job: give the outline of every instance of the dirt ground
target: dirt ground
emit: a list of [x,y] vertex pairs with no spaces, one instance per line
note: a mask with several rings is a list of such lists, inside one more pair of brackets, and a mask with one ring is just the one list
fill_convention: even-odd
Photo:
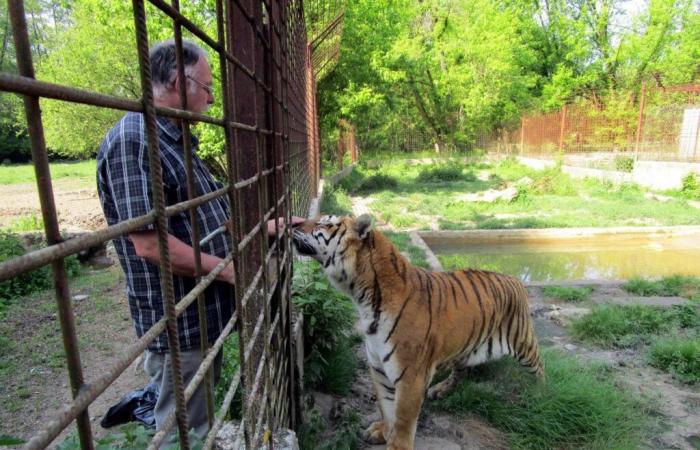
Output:
[[[84,231],[93,231],[104,227],[105,223],[96,188],[85,183],[77,183],[69,179],[58,179],[53,181],[54,197],[60,225],[63,231],[75,232]],[[22,184],[0,185],[0,227],[7,225],[20,218],[33,215],[41,217],[40,203],[36,183],[24,183]]]
[[[600,362],[610,366],[617,377],[635,394],[651,401],[654,408],[655,431],[644,444],[644,449],[671,449],[694,450],[700,449],[700,386],[687,385],[674,380],[670,375],[647,365],[642,355],[632,350],[604,350],[587,347],[573,340],[567,333],[564,326],[574,317],[586,313],[594,304],[607,302],[622,304],[632,303],[669,306],[686,301],[679,298],[646,298],[632,297],[614,284],[603,284],[595,287],[594,293],[589,301],[573,306],[569,303],[559,303],[543,297],[539,287],[529,287],[532,313],[534,317],[537,335],[543,347],[555,347],[574,355],[579,359]],[[446,414],[427,412],[424,406],[417,430],[415,448],[423,450],[449,449],[454,450],[491,449],[508,449],[507,438],[477,415],[461,420]],[[363,428],[379,418],[372,388],[363,355],[360,355],[361,363],[359,374],[348,397],[342,398],[317,393],[315,397],[316,406],[331,422],[346,409],[357,411],[361,415]],[[384,446],[365,446],[363,450],[381,450]]]
[[[30,437],[54,418],[58,408],[70,400],[70,386],[66,368],[55,301],[50,291],[10,306],[5,320],[0,323],[0,336],[10,341],[2,347],[3,364],[0,373],[0,396],[3,400],[3,406],[0,410],[0,433],[26,439]],[[117,265],[98,271],[87,271],[78,278],[71,281],[71,289],[84,378],[88,382],[100,375],[120,357],[125,348],[136,339],[129,315],[121,270]],[[95,437],[107,433],[99,424],[103,414],[127,392],[144,386],[148,379],[136,364],[132,364],[88,409]],[[72,425],[54,441],[53,448],[75,429]]]

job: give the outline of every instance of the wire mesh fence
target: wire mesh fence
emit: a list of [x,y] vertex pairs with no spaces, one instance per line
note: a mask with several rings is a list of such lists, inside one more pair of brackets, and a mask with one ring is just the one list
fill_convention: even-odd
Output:
[[523,116],[519,123],[479,136],[476,146],[495,152],[528,156],[552,156],[560,152],[568,163],[603,166],[614,166],[626,157],[635,160],[700,162],[700,142],[699,138],[700,120],[700,84],[687,84],[677,86],[648,88],[644,84],[639,93],[633,93],[621,98],[611,98],[606,105],[589,103],[566,105],[557,111]]
[[[82,449],[95,449],[88,408],[160,334],[167,333],[176,403],[165,423],[156,434],[148,448],[158,448],[173,427],[178,430],[180,448],[191,448],[185,405],[200,384],[205,384],[210,429],[202,448],[212,448],[218,431],[232,407],[236,392],[243,393],[239,439],[244,448],[257,448],[267,442],[271,432],[280,427],[296,427],[299,417],[299,388],[295,378],[290,295],[292,256],[287,228],[268,237],[267,220],[307,214],[320,175],[314,84],[302,1],[216,0],[208,14],[216,21],[216,36],[210,36],[181,13],[178,1],[149,0],[152,7],[172,20],[180,79],[184,79],[182,34],[197,38],[218,60],[215,77],[220,81],[223,112],[220,118],[187,111],[184,88],[180,89],[181,109],[155,107],[149,53],[148,19],[144,0],[133,0],[134,33],[141,79],[141,98],[137,100],[106,95],[36,80],[23,1],[8,2],[19,74],[0,73],[0,90],[23,96],[45,231],[48,246],[0,264],[0,282],[49,263],[52,267],[58,312],[73,401],[57,410],[52,420],[24,445],[25,449],[47,448],[65,428],[75,421]],[[40,105],[43,98],[142,113],[145,125],[153,209],[149,213],[82,236],[64,240],[58,224]],[[157,232],[164,316],[94,379],[84,378],[64,258],[77,252],[140,229],[153,224]],[[235,266],[235,312],[215,342],[202,341],[203,361],[186,387],[181,373],[177,318],[195,302],[202,330],[207,327],[202,294],[231,261]],[[190,124],[199,122],[211,124],[223,130],[227,180],[225,187],[199,196],[193,184]],[[162,164],[156,127],[157,116],[179,121],[183,133],[188,200],[172,204],[164,196]],[[222,196],[227,199],[232,218],[229,253],[210,273],[202,272],[200,242],[210,239],[198,228],[197,207]],[[169,218],[180,213],[190,213],[197,285],[181,299],[175,299],[168,244]],[[233,334],[238,335],[240,368],[231,380],[222,403],[215,408],[209,372],[225,341]]]

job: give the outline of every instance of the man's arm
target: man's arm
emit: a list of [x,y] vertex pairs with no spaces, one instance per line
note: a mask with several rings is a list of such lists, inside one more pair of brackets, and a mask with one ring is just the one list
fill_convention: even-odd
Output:
[[[169,234],[168,237],[168,245],[171,265],[173,274],[181,276],[191,277],[195,277],[195,264],[194,249],[189,245]],[[158,240],[156,231],[142,231],[128,234],[134,245],[137,256],[144,258],[149,262],[156,265],[160,263],[160,254],[158,248]],[[201,253],[201,264],[203,275],[210,273],[223,259],[206,253]],[[223,281],[234,284],[235,278],[233,263],[231,261],[217,277],[217,280]]]

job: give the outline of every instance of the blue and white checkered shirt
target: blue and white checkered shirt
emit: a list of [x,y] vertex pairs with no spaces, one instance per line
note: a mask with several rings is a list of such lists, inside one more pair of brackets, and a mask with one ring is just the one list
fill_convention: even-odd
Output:
[[[103,211],[109,225],[147,214],[152,210],[153,204],[144,119],[142,114],[129,112],[106,135],[97,155],[97,184]],[[126,235],[113,239],[127,282],[126,290],[132,318],[139,338],[164,316],[159,267],[136,255],[133,243]],[[159,117],[157,130],[160,150],[166,206],[188,200],[182,131],[167,118]],[[208,340],[213,343],[231,316],[234,308],[233,286],[216,280],[205,292]],[[197,207],[197,216],[201,236],[205,236],[221,226],[230,217],[225,195]],[[177,319],[181,350],[199,349],[200,335],[196,301]],[[193,154],[193,175],[197,197],[221,188],[222,184],[215,181],[199,157]],[[190,246],[193,241],[188,211],[169,217],[168,232]],[[220,234],[202,247],[202,252],[223,258],[228,254],[230,242],[226,234]],[[175,302],[180,301],[195,285],[195,279],[173,275]],[[167,334],[163,333],[148,346],[151,351],[162,353],[168,350]],[[192,136],[192,148],[196,149],[198,141]],[[154,230],[156,225],[147,225],[143,230]]]

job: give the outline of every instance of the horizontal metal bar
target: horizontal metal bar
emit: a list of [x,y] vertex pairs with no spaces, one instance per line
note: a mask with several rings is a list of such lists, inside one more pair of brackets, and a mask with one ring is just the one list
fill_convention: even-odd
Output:
[[202,239],[200,241],[200,247],[205,245],[215,237],[220,234],[227,231],[227,227],[224,225],[216,229]]
[[259,178],[257,174],[245,180],[240,181],[234,184],[234,188],[236,189],[240,189],[248,186],[256,182]]
[[[229,320],[219,336],[208,352],[206,357],[204,358],[190,382],[187,386],[184,393],[186,403],[193,397],[192,396],[203,380],[207,372],[212,365],[216,356],[221,349],[226,339],[232,331],[237,319],[238,311],[235,311]],[[175,416],[176,412],[174,407],[161,426],[159,431],[155,434],[149,445],[148,450],[157,450],[166,438],[168,433],[175,423]]]

